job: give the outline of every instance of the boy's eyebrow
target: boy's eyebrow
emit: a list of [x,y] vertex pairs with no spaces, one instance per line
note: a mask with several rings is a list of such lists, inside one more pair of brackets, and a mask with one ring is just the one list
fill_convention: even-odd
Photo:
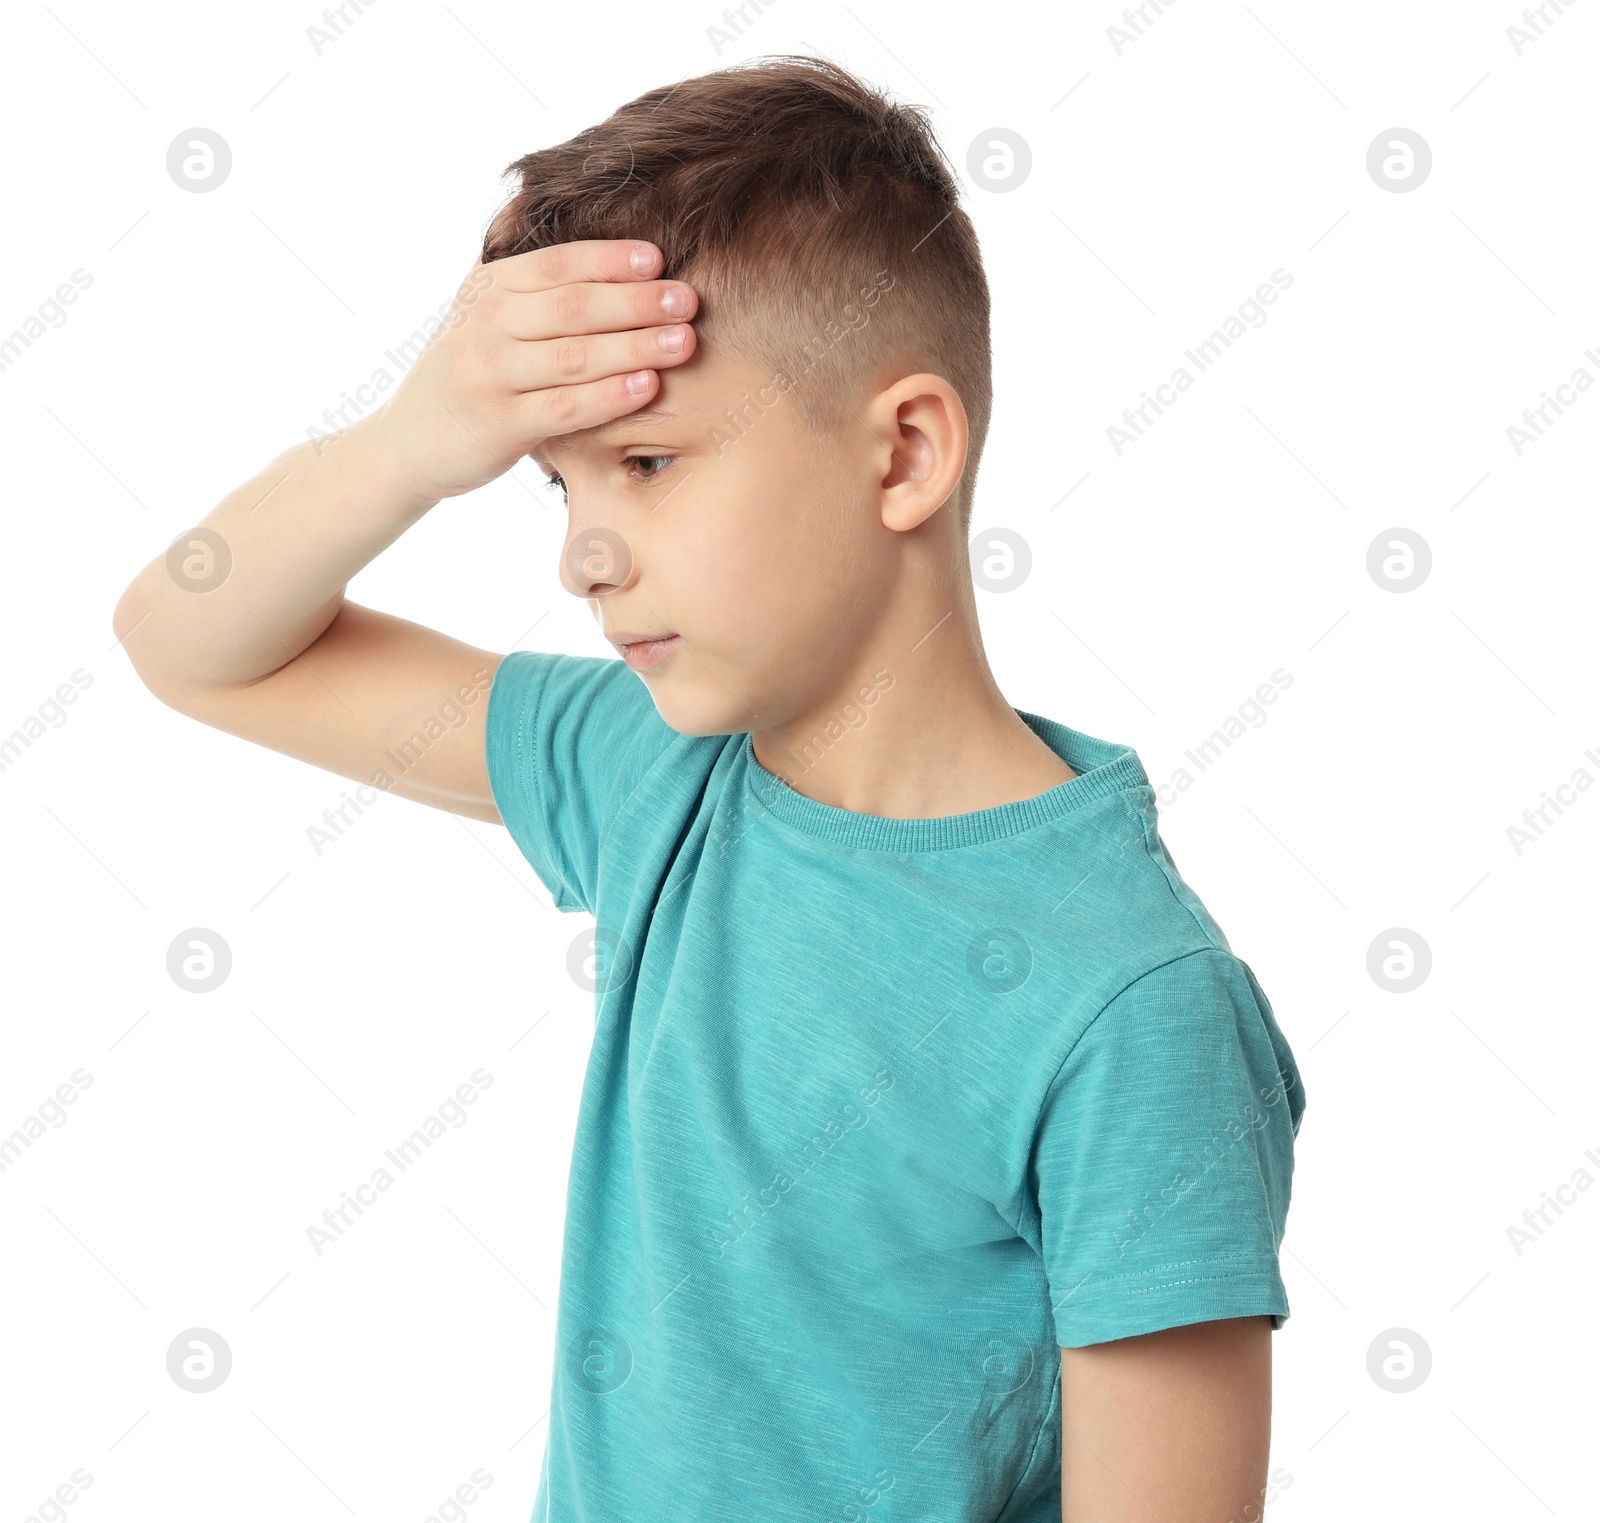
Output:
[[603,444],[616,435],[629,433],[651,424],[682,419],[686,414],[670,408],[658,407],[627,414],[602,425],[549,437],[543,443],[543,449],[552,456],[568,452],[577,445],[585,443]]

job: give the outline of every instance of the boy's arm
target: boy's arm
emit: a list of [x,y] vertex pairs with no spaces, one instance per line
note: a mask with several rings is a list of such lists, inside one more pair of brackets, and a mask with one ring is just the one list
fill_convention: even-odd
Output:
[[1079,1348],[1061,1348],[1063,1523],[1253,1523],[1263,1515],[1269,1457],[1271,1398],[1271,1317],[1257,1316],[1205,1322]]
[[[122,595],[112,621],[142,682],[165,704],[199,721],[367,784],[386,771],[396,794],[493,822],[497,819],[485,775],[482,719],[486,689],[500,658],[413,623],[346,601],[344,582],[427,511],[381,472],[382,456],[356,425],[317,453],[309,442],[292,447],[232,493],[201,523],[224,540],[233,563],[216,589],[196,593],[167,572],[165,555],[148,565]],[[202,579],[208,566],[206,540],[190,531],[179,544]],[[407,742],[432,715],[436,739]]]
[[[626,239],[567,244],[473,267],[458,295],[458,313],[437,333],[385,405],[331,440],[296,444],[227,496],[173,551],[155,557],[123,592],[112,625],[142,681],[162,702],[205,723],[365,783],[388,773],[395,794],[496,823],[484,758],[486,695],[500,657],[413,623],[346,601],[347,581],[441,500],[491,481],[551,435],[597,426],[646,404],[659,388],[657,369],[684,361],[695,349],[692,326],[678,356],[660,349],[660,331],[696,310],[692,288],[654,278],[660,251]],[[688,293],[683,313],[665,311],[661,299],[669,290]],[[627,388],[626,374],[642,367],[648,380],[640,392]],[[651,253],[645,269],[634,269],[629,256],[640,247]]]

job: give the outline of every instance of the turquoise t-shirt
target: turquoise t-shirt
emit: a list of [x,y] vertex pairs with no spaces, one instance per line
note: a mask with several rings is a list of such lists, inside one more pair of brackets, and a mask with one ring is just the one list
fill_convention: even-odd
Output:
[[1304,1095],[1292,1053],[1254,976],[1180,875],[1158,834],[1153,791],[1136,753],[1020,710],[1022,719],[1080,775],[1031,799],[946,818],[888,819],[814,802],[757,763],[749,735],[684,737],[662,721],[642,680],[618,660],[516,651],[497,668],[486,713],[489,783],[508,831],[560,908],[595,916],[595,1025],[571,1161],[548,1435],[534,1518],[559,1523],[894,1523],[1060,1523],[1060,1350],[1211,1319],[1290,1313],[1278,1266]]

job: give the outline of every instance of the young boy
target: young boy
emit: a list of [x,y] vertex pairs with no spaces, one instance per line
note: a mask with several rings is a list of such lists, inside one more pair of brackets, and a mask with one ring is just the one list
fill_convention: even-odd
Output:
[[[186,587],[180,555],[159,556],[123,594],[113,624],[150,691],[196,719],[414,800],[505,825],[560,907],[596,917],[596,1021],[570,1175],[549,1434],[535,1517],[629,1523],[675,1520],[1256,1520],[1267,1490],[1271,1333],[1289,1314],[1277,1262],[1304,1099],[1293,1057],[1259,984],[1178,872],[1158,833],[1153,792],[1135,752],[1008,705],[982,651],[967,550],[973,487],[990,412],[989,300],[976,237],[924,118],[819,60],[786,57],[647,92],[572,141],[529,155],[447,322],[383,406],[340,434],[294,446],[219,505],[190,538],[225,544],[231,570]],[[346,581],[437,503],[490,481],[527,456],[565,493],[570,521],[561,575],[624,659],[483,650],[345,600]],[[1060,290],[1042,243],[1039,290]]]

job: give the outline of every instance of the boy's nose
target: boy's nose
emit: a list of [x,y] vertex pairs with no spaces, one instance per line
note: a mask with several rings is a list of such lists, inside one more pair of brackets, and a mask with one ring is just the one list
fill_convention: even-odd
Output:
[[607,596],[627,585],[634,575],[634,559],[627,541],[614,530],[601,526],[579,529],[568,542],[562,559],[561,580],[567,590],[575,596],[589,599]]

